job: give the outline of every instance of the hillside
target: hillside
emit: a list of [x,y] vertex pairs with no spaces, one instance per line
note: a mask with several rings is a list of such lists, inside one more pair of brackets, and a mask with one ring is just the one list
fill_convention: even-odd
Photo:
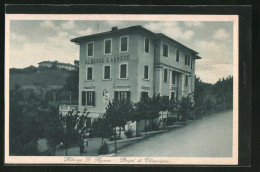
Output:
[[10,71],[10,89],[14,88],[15,84],[18,84],[23,87],[32,87],[36,85],[50,85],[53,87],[62,87],[65,83],[66,79],[70,72],[71,71],[66,70],[52,69],[48,69],[46,70],[40,70],[36,72],[20,72]]

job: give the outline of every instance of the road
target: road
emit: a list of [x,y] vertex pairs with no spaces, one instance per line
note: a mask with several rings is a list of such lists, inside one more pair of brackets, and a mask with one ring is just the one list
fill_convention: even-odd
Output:
[[232,111],[224,111],[226,112],[217,113],[197,120],[185,126],[151,137],[137,143],[124,148],[118,151],[118,154],[115,156],[124,157],[232,157],[232,131],[233,127],[232,123],[233,119],[232,117],[233,113]]

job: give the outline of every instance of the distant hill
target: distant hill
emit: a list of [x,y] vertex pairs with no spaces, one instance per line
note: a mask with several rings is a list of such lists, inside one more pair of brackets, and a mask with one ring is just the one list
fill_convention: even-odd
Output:
[[52,87],[53,88],[59,88],[63,86],[64,86],[66,79],[70,72],[70,71],[63,69],[49,69],[51,68],[45,69],[40,69],[36,67],[27,67],[29,68],[19,69],[10,69],[10,77],[9,75],[10,81],[10,89],[14,88],[15,84],[18,84],[24,88],[31,88],[36,86],[37,85],[48,85]]

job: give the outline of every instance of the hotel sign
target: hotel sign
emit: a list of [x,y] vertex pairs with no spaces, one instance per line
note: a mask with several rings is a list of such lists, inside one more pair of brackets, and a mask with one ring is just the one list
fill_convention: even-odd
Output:
[[103,63],[112,63],[110,62],[114,63],[124,61],[126,61],[130,60],[130,55],[127,55],[123,56],[119,56],[104,58],[100,58],[88,59],[86,60],[86,64],[90,64]]

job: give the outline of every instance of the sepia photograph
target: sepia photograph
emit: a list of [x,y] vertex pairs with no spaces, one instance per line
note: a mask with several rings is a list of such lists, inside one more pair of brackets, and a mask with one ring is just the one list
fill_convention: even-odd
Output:
[[234,15],[123,15],[111,14],[60,15],[6,14],[5,41],[5,164],[123,164],[192,165],[238,165],[238,16]]

